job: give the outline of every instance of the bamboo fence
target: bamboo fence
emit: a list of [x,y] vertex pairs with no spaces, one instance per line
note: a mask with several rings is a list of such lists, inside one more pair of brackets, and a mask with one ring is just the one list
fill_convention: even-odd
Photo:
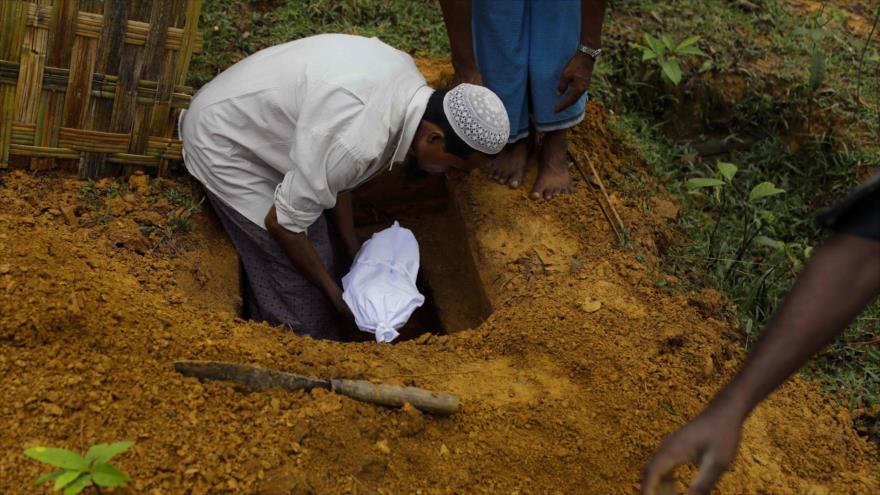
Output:
[[174,135],[177,114],[191,102],[193,90],[185,84],[191,56],[202,49],[202,38],[197,29],[202,0],[0,0],[0,169],[14,164],[34,169],[77,168],[81,177],[94,178],[152,167],[158,175],[166,174],[169,161],[181,159],[181,143]]

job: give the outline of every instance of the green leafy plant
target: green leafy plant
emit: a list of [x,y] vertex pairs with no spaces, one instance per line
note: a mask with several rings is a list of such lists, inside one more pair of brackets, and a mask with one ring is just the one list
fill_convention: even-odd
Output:
[[[753,186],[745,198],[738,198],[739,205],[744,206],[750,214],[743,216],[743,224],[739,246],[733,259],[729,260],[725,272],[725,279],[730,275],[733,264],[740,262],[755,239],[767,225],[775,221],[775,215],[770,211],[762,207],[763,200],[769,197],[784,193],[783,189],[777,188],[771,181],[765,181]],[[721,193],[721,189],[725,187],[734,187],[734,178],[738,171],[738,167],[732,163],[718,162],[717,166],[716,177],[706,177],[692,178],[685,182],[685,188],[691,192],[706,188],[714,188],[713,195],[720,206],[724,205],[724,197]],[[710,237],[709,249],[712,249],[714,237],[719,224],[717,221]]]
[[691,36],[675,44],[670,34],[662,33],[658,39],[644,32],[645,45],[633,45],[642,50],[642,62],[654,60],[661,70],[662,74],[675,86],[681,83],[682,71],[680,60],[688,56],[704,56],[703,52],[695,45],[701,40],[700,36]]
[[61,469],[43,475],[34,481],[34,485],[40,485],[54,480],[53,491],[63,491],[63,495],[76,495],[89,486],[94,485],[97,493],[101,493],[100,487],[115,487],[120,486],[130,479],[128,475],[110,464],[111,459],[131,447],[134,442],[126,441],[107,444],[99,444],[91,446],[84,457],[68,449],[47,447],[35,447],[24,450],[24,455],[40,462],[56,467]]

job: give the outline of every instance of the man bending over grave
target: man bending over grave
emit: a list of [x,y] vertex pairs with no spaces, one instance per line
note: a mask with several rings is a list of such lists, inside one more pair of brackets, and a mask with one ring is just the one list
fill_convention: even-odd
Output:
[[341,340],[340,326],[352,318],[339,285],[341,259],[354,257],[360,245],[355,235],[350,191],[382,172],[402,164],[440,175],[452,169],[467,171],[481,165],[504,148],[509,132],[508,116],[499,98],[487,88],[466,84],[436,91],[428,86],[410,56],[373,38],[325,33],[258,51],[226,70],[199,91],[180,121],[186,168],[201,184],[240,257],[243,268],[244,317],[277,325],[287,325],[299,333],[327,339]]

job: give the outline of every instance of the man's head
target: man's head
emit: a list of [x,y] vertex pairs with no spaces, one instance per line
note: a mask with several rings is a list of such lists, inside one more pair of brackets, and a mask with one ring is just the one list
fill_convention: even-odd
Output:
[[469,84],[461,84],[450,89],[437,90],[430,97],[407,157],[422,170],[431,174],[441,174],[453,169],[469,171],[485,163],[489,158],[502,150],[509,137],[509,123],[507,113],[500,99],[490,89]]

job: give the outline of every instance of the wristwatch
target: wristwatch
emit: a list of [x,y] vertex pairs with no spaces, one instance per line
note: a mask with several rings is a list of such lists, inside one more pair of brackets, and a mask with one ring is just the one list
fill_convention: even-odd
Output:
[[588,55],[594,60],[598,58],[603,49],[600,48],[594,49],[582,44],[578,44],[578,51]]

